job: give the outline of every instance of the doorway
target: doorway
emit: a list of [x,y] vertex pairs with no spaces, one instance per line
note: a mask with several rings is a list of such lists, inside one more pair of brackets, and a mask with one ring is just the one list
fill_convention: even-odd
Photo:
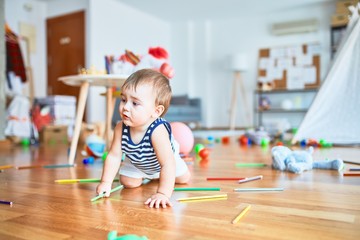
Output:
[[47,35],[47,95],[64,95],[75,96],[78,103],[78,97],[80,88],[75,86],[69,86],[58,80],[58,77],[78,74],[79,70],[85,66],[85,12],[83,11],[73,13],[69,14],[47,19],[46,23]]

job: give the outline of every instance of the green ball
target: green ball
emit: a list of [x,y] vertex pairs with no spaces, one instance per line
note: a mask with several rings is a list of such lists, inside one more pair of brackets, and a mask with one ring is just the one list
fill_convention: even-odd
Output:
[[105,161],[107,157],[108,153],[109,152],[105,151],[102,156],[102,161]]
[[261,140],[261,146],[268,146],[269,144],[269,140],[264,138],[262,139]]
[[197,143],[199,144],[196,144],[194,149],[196,154],[200,152],[201,149],[205,148],[203,144]]
[[29,146],[30,144],[30,139],[28,138],[23,138],[21,141],[21,145],[24,146]]

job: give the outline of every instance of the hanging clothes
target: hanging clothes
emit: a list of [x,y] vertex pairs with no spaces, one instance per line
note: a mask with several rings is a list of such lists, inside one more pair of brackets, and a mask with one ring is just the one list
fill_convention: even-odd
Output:
[[[24,66],[23,56],[21,52],[19,41],[19,37],[9,28],[7,24],[5,26],[6,52],[6,70],[7,76],[11,72],[13,72],[18,76],[20,77],[22,82],[25,83],[27,80],[26,75],[25,64]],[[8,76],[8,80],[9,86],[11,89],[11,84]]]

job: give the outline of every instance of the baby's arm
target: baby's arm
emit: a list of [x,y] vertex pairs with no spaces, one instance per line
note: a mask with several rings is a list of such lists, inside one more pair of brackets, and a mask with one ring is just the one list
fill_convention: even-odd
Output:
[[116,125],[116,126],[114,130],[114,135],[109,152],[104,163],[102,175],[100,184],[98,185],[96,190],[97,194],[100,194],[105,192],[105,197],[109,197],[112,184],[113,181],[117,173],[121,163],[122,152],[121,147],[122,126],[122,122],[121,122]]
[[159,186],[157,192],[150,197],[150,198],[146,200],[145,204],[149,205],[149,207],[155,207],[159,209],[160,205],[165,209],[167,205],[172,206],[170,200],[174,187],[175,183],[176,167],[175,160],[170,141],[168,132],[163,124],[154,130],[152,137],[152,144],[156,153],[159,162],[161,166],[159,182]]

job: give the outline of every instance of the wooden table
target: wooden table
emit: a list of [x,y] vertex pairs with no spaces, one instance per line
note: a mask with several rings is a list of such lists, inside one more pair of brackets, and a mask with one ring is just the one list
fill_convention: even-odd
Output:
[[61,77],[58,79],[68,85],[75,86],[80,86],[80,90],[76,115],[75,126],[73,135],[71,143],[70,151],[68,160],[69,164],[74,164],[76,156],[76,151],[81,129],[81,125],[84,113],[86,101],[89,89],[89,86],[101,86],[106,87],[106,109],[107,107],[105,137],[106,145],[108,146],[110,140],[111,128],[111,120],[113,111],[112,94],[112,87],[121,87],[127,78],[127,75],[116,75],[108,74],[106,75],[74,75]]

